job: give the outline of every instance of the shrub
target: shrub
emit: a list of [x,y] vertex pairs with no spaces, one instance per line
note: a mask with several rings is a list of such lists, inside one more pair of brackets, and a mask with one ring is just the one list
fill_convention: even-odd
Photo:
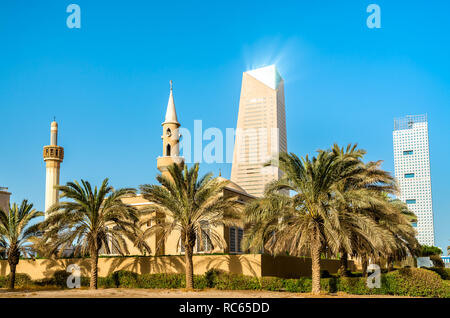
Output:
[[361,295],[368,294],[375,294],[381,290],[379,289],[371,289],[367,287],[366,279],[361,277],[342,277],[337,281],[336,288],[337,290],[351,294],[357,294]]
[[337,292],[338,290],[338,279],[335,277],[328,277],[330,278],[325,278],[321,279],[321,289],[328,292],[333,293]]
[[307,292],[311,292],[312,288],[312,279],[307,277],[302,277],[298,279],[287,279],[283,280],[285,290],[291,292],[298,292],[302,293]]
[[433,246],[421,245],[421,246],[418,253],[419,256],[423,257],[435,255],[440,255],[442,254],[442,250],[440,248]]
[[[205,275],[195,275],[194,278],[194,288],[196,289],[200,289],[211,288],[210,286],[209,288],[209,283]],[[185,282],[185,281],[186,280],[182,281]]]
[[450,268],[435,267],[425,268],[427,267],[423,268],[432,271],[436,273],[444,280],[450,280]]
[[[107,280],[111,282],[111,285],[108,287],[116,287],[111,279],[112,278],[98,277],[98,279],[97,283],[99,287],[107,287],[100,284],[105,281],[103,280]],[[89,287],[90,285],[90,277],[82,276],[80,278],[81,283],[80,281],[82,287]]]
[[8,282],[6,276],[0,276],[0,288],[6,288],[8,286]]
[[[15,278],[15,287],[24,287],[29,286],[33,284],[33,282],[31,278],[28,274],[20,273],[16,273]],[[5,277],[4,284],[4,288],[6,288],[9,286],[10,274],[9,274]]]
[[220,270],[212,268],[213,269],[209,269],[204,275],[205,278],[207,283],[207,287],[211,288],[215,286],[217,282],[219,276],[223,274],[224,272]]
[[445,266],[445,265],[440,255],[432,255],[431,254],[430,259],[435,267],[444,268]]
[[67,280],[68,278],[71,274],[64,270],[58,270],[60,271],[55,271],[55,273],[53,275],[53,284],[62,288],[67,287]]
[[236,274],[224,273],[219,276],[215,288],[222,290],[257,290],[261,288],[261,285],[258,278],[249,276],[245,276],[241,274]]
[[276,277],[262,277],[261,280],[261,288],[265,290],[274,291],[280,291],[285,290],[285,283],[283,279]]
[[[98,287],[103,288],[113,288],[117,287],[116,284],[116,282],[113,276],[114,275],[109,275],[106,277],[98,277],[97,281]],[[90,277],[81,276],[81,286],[86,287],[90,286]]]
[[[143,274],[138,277],[138,282],[137,287],[142,288],[162,289],[167,288],[171,289],[176,288],[181,288],[185,286],[185,274],[167,274],[161,273],[163,274]],[[195,276],[194,278],[194,284],[195,282]]]
[[382,287],[385,293],[389,294],[409,296],[432,297],[450,297],[450,288],[444,284],[439,275],[429,270],[418,268],[405,268],[386,274],[382,279]]
[[129,288],[138,286],[138,274],[130,271],[123,270],[119,270],[112,273],[112,274],[108,275],[106,282],[109,284],[109,283],[113,283],[115,287],[127,287]]

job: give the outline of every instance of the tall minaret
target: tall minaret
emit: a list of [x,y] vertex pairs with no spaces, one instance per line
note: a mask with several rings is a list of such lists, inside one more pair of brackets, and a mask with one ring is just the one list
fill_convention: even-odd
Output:
[[58,125],[56,121],[51,122],[51,132],[50,145],[44,146],[43,153],[44,160],[46,163],[46,181],[45,204],[45,214],[51,206],[59,201],[59,196],[58,191],[54,186],[59,185],[60,173],[60,164],[63,160],[64,156],[64,148],[57,145]]
[[179,140],[181,136],[179,132],[180,123],[178,121],[174,102],[173,93],[172,81],[170,81],[170,94],[165,117],[165,121],[162,123],[163,131],[163,135],[161,136],[163,143],[163,156],[157,158],[157,167],[161,172],[163,176],[170,176],[169,172],[167,171],[167,167],[175,163],[182,165],[184,164],[184,158],[179,156]]

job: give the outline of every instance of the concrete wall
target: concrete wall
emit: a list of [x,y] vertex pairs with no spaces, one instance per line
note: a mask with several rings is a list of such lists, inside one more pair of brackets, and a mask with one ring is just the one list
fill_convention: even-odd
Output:
[[[311,275],[311,260],[307,258],[300,258],[284,256],[274,257],[268,255],[252,254],[241,254],[239,255],[195,255],[193,259],[194,267],[194,274],[202,274],[211,268],[220,269],[229,272],[258,277],[264,276],[295,277],[306,276]],[[181,255],[179,256],[115,257],[99,259],[99,276],[104,277],[113,272],[121,269],[133,271],[139,274],[156,273],[184,273],[185,269],[185,257]],[[79,265],[83,276],[89,276],[91,267],[89,259],[60,259],[56,260],[46,259],[39,259],[35,260],[20,260],[17,269],[17,273],[25,273],[31,276],[32,279],[39,279],[51,277],[56,270],[65,270],[69,264],[75,264]],[[338,267],[339,261],[333,260],[321,260],[322,267],[332,273],[336,272]],[[5,276],[9,274],[9,267],[6,260],[0,260],[0,276]]]
[[[274,257],[270,255],[264,254],[262,257],[262,276],[272,276],[288,278],[297,278],[303,276],[311,276],[312,270],[312,262],[310,258],[302,258],[290,256],[278,256]],[[321,270],[326,270],[330,273],[336,273],[340,266],[340,260],[325,259],[321,259],[320,263],[321,265]],[[353,261],[348,260],[348,268],[354,271],[356,268]]]

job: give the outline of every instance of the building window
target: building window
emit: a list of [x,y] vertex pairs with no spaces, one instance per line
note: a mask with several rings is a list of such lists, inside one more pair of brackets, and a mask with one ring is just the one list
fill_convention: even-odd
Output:
[[412,173],[411,173],[404,174],[404,177],[407,178],[414,178],[414,175],[416,174]]
[[197,253],[201,253],[210,252],[213,248],[212,243],[210,237],[210,230],[209,225],[207,221],[201,221],[201,238],[198,234],[196,237],[196,251]]
[[243,229],[238,227],[230,227],[230,230],[229,235],[230,233],[229,242],[229,252],[232,253],[242,253],[241,242],[242,242],[243,234]]
[[407,199],[406,202],[406,204],[415,204],[416,203],[416,199]]
[[[196,253],[202,253],[211,252],[214,248],[210,237],[211,233],[208,222],[206,221],[202,221],[201,229],[202,233],[202,245],[200,241],[200,237],[197,233],[196,235],[196,239],[193,252]],[[185,253],[185,249],[183,241],[181,237],[180,236],[179,247],[180,253],[183,254]]]
[[170,144],[167,144],[166,149],[166,156],[171,156],[171,148]]
[[412,155],[413,154],[413,150],[409,150],[407,151],[403,151],[403,155]]

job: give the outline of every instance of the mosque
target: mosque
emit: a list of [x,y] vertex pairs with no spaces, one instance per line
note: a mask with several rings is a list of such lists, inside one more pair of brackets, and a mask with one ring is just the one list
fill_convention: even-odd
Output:
[[[173,164],[184,165],[184,159],[180,154],[180,147],[179,143],[180,139],[179,129],[181,125],[178,118],[175,106],[172,83],[170,81],[170,92],[164,121],[162,124],[162,155],[157,158],[157,168],[163,176],[168,174],[167,167]],[[43,157],[46,164],[46,180],[45,203],[45,212],[51,206],[59,200],[58,191],[54,186],[59,184],[60,169],[64,158],[64,148],[58,145],[58,125],[56,121],[51,122],[51,132],[50,145],[44,146],[43,153]],[[215,228],[215,233],[220,233],[222,237],[223,246],[213,246],[205,240],[204,244],[197,243],[193,253],[225,253],[238,254],[243,252],[240,247],[243,236],[243,227],[228,227],[223,225],[219,228]],[[169,236],[163,246],[157,246],[158,238],[156,235],[149,237],[147,243],[151,250],[151,255],[178,255],[183,254],[180,242],[180,233],[173,231]],[[234,182],[227,180],[228,184],[223,191],[223,196],[229,197],[232,196],[242,205],[255,198]],[[144,208],[153,204],[138,194],[136,196],[125,198],[123,202],[139,209]],[[130,242],[127,244],[130,255],[138,255],[143,254]],[[111,254],[115,254],[112,246],[110,246]],[[145,226],[150,227],[152,223],[148,222]],[[222,176],[217,177],[226,180]]]
[[[275,66],[269,66],[243,73],[237,128],[250,129],[260,128],[280,131],[275,137],[265,135],[257,140],[256,147],[252,150],[245,138],[236,135],[231,181],[219,176],[223,180],[229,181],[223,191],[222,196],[233,197],[243,207],[246,203],[260,196],[266,183],[279,177],[280,172],[273,168],[269,173],[261,171],[262,163],[267,162],[266,157],[287,150],[284,104],[284,88],[283,81]],[[255,276],[297,277],[311,275],[311,259],[284,255],[272,256],[268,254],[248,254],[241,250],[241,242],[244,235],[243,223],[232,227],[221,225],[215,228],[205,226],[204,231],[218,233],[221,237],[221,244],[212,247],[207,240],[195,245],[193,258],[195,273],[201,274],[212,268],[220,269],[234,273]],[[110,252],[106,254],[106,249],[100,250],[103,255],[99,260],[99,276],[106,276],[112,272],[121,269],[133,270],[138,273],[183,273],[185,268],[180,233],[173,230],[162,246],[158,246],[159,238],[155,234],[147,239],[147,244],[150,248],[150,253],[143,254],[131,241],[127,241],[129,257],[118,257],[111,243],[109,247]],[[168,102],[164,120],[162,124],[162,154],[156,160],[156,168],[164,175],[168,174],[167,168],[173,164],[184,165],[184,159],[180,154],[180,124],[176,111],[172,84],[171,82]],[[58,144],[58,124],[55,120],[51,124],[50,145],[43,147],[43,156],[46,166],[45,210],[59,201],[58,192],[55,186],[59,184],[61,166],[64,159],[64,148]],[[55,270],[64,270],[70,262],[76,262],[85,272],[89,267],[89,261],[82,259],[75,260],[62,258],[51,262],[47,260],[25,260],[21,262],[20,272],[26,272],[34,279],[49,277]],[[148,208],[152,203],[139,194],[122,199],[125,203],[140,209]],[[338,260],[321,259],[321,267],[331,273],[336,273],[340,264]],[[235,158],[254,158],[256,152],[264,154],[260,162],[238,160]],[[143,225],[143,230],[152,226],[151,220]],[[3,199],[10,194],[3,191]]]

